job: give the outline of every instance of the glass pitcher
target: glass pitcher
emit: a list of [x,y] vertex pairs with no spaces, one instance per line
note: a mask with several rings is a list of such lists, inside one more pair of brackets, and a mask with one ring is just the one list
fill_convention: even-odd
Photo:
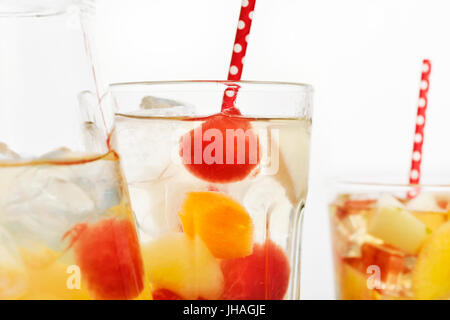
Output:
[[[81,114],[78,105],[88,98],[94,106],[99,105],[100,89],[87,29],[95,10],[94,1],[35,1],[16,0],[0,2],[0,120],[0,299],[133,299],[146,297],[143,265],[132,212],[129,205],[127,188],[123,182],[117,154],[103,149],[99,152],[90,152],[84,147],[86,136],[79,126]],[[87,90],[94,92],[92,96],[80,98],[80,93]]]

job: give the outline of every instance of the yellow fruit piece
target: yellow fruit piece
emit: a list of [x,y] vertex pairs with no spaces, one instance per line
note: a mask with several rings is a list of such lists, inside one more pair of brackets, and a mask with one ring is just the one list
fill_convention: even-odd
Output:
[[154,289],[167,289],[176,293],[185,299],[196,299],[200,297],[206,299],[218,299],[222,293],[224,280],[219,263],[212,255],[200,239],[191,239],[182,233],[170,233],[156,240],[144,245],[142,249],[144,265],[148,273],[148,278]]
[[35,244],[29,247],[23,247],[19,248],[19,253],[22,258],[22,260],[27,267],[35,269],[45,268],[47,266],[53,263],[58,258],[60,254],[59,254],[40,244]]
[[366,275],[355,269],[351,266],[345,263],[341,263],[340,268],[340,274],[338,277],[338,286],[339,298],[343,300],[375,300],[379,296],[374,289],[368,289],[367,280],[370,275]]
[[28,300],[90,300],[91,298],[87,290],[83,284],[82,274],[80,274],[80,288],[68,286],[71,281],[71,277],[75,276],[71,265],[58,261],[57,261],[44,269],[29,269],[29,292],[22,298]]
[[0,266],[0,300],[8,300],[19,299],[25,295],[27,291],[28,287],[28,280],[26,272],[20,268],[16,266],[15,268],[12,266]]
[[250,216],[242,205],[231,198],[223,194],[216,192],[190,192],[187,196],[182,206],[181,212],[179,214],[183,226],[183,230],[191,239],[198,235],[216,258],[229,259],[243,257],[251,254],[253,245],[253,224]]
[[409,212],[403,209],[394,207],[383,207],[378,210],[369,222],[368,231],[371,235],[377,237],[386,243],[396,247],[410,254],[416,254],[427,236],[428,233],[426,225]]
[[425,242],[420,252],[413,271],[413,290],[417,299],[450,299],[450,222],[447,222],[436,230]]
[[413,215],[423,223],[432,231],[436,230],[439,227],[447,221],[447,214],[442,212],[412,212]]

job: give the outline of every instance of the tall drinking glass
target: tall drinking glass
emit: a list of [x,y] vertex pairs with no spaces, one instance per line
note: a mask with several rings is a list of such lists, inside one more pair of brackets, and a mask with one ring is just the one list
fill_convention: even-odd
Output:
[[[110,88],[115,117],[115,125],[110,138],[111,147],[119,153],[137,220],[145,267],[154,299],[299,299],[299,268],[301,223],[307,188],[311,119],[311,86],[289,83],[206,81],[185,82],[155,82],[114,84]],[[237,95],[234,106],[221,110],[225,91],[225,98]]]
[[144,271],[132,212],[129,206],[128,192],[122,178],[118,156],[115,152],[91,153],[85,147],[79,121],[78,93],[85,90],[96,92],[95,79],[86,40],[88,36],[80,23],[81,14],[93,14],[93,2],[16,0],[0,2],[0,114],[0,299],[128,299],[146,297]]
[[333,199],[330,205],[330,214],[335,265],[335,272],[338,298],[352,300],[407,299],[450,299],[450,185],[408,185],[367,182],[368,181],[342,182],[336,183],[333,192]]

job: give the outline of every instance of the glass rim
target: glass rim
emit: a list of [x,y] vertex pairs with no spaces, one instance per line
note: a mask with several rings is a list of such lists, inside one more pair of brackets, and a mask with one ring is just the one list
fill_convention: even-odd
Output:
[[5,18],[41,18],[58,16],[63,15],[69,12],[72,7],[77,7],[81,9],[84,5],[73,0],[66,0],[66,2],[60,3],[54,3],[45,5],[44,2],[42,7],[34,7],[30,6],[29,8],[25,5],[23,9],[21,7],[13,8],[8,10],[4,10],[0,9],[0,19]]
[[147,81],[125,82],[121,82],[111,83],[109,86],[109,90],[114,91],[118,90],[120,88],[143,86],[172,85],[188,85],[192,84],[205,85],[213,85],[211,84],[219,85],[236,84],[251,85],[265,87],[291,87],[303,90],[308,93],[312,93],[314,90],[312,85],[304,83],[291,82],[279,81],[270,81],[248,80],[240,80],[236,81],[232,80],[164,80],[162,81]]
[[443,183],[430,184],[426,183],[415,184],[405,183],[383,182],[378,182],[371,180],[364,181],[360,180],[344,179],[332,179],[331,182],[333,186],[338,188],[349,187],[359,187],[363,189],[380,188],[405,189],[417,188],[432,189],[446,189],[450,190],[450,183],[447,184]]
[[57,16],[65,14],[67,11],[66,9],[62,10],[54,10],[47,9],[43,10],[39,10],[21,11],[0,11],[0,18],[41,18]]

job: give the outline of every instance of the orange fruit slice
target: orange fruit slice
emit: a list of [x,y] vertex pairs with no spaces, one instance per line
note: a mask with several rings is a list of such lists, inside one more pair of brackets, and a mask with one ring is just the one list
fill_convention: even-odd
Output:
[[215,257],[223,259],[232,259],[247,256],[252,253],[253,237],[253,224],[250,216],[243,206],[231,198],[223,194],[216,192],[192,192],[187,194],[179,215],[181,219],[184,232],[191,238],[198,236],[200,237]]

